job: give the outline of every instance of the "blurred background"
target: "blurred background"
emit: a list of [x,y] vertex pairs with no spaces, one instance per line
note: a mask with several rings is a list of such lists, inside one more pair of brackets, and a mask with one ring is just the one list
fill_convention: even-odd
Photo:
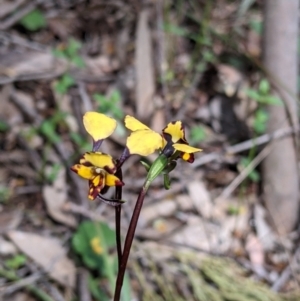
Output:
[[[73,301],[112,300],[117,268],[114,227],[114,208],[98,200],[91,202],[87,200],[88,184],[69,169],[83,153],[92,149],[92,141],[83,126],[82,117],[86,111],[96,111],[107,114],[118,121],[117,131],[104,142],[101,150],[118,158],[124,148],[128,134],[123,122],[127,114],[134,116],[159,133],[172,120],[182,120],[186,128],[186,137],[190,144],[204,150],[196,154],[194,163],[179,162],[177,167],[171,174],[171,190],[164,190],[162,178],[157,179],[150,188],[140,218],[124,284],[122,300],[265,301],[300,300],[299,287],[300,274],[299,233],[298,124],[298,0],[196,0],[127,0],[2,0],[0,4],[0,300],[21,301]],[[123,166],[123,199],[127,201],[122,207],[122,233],[124,238],[138,194],[146,174],[138,156],[132,156]],[[105,196],[113,198],[113,188]]]

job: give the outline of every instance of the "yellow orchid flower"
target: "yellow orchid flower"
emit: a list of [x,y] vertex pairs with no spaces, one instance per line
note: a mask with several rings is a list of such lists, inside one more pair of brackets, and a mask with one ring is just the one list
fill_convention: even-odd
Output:
[[185,135],[184,127],[181,121],[175,121],[168,124],[163,130],[164,143],[164,147],[162,152],[167,156],[171,156],[177,152],[179,152],[180,157],[184,160],[190,163],[194,162],[194,153],[203,150],[190,146],[186,140]]
[[169,157],[173,155],[177,150],[182,159],[191,163],[194,161],[194,153],[202,150],[189,145],[185,138],[184,126],[181,121],[175,121],[168,124],[163,130],[163,135],[158,134],[132,116],[127,115],[125,118],[125,126],[132,131],[131,135],[127,139],[126,145],[128,149],[130,154],[138,154],[142,156],[147,156],[151,154],[158,149],[162,149],[162,153]]
[[86,130],[88,132],[95,142],[102,140],[106,138],[112,134],[115,131],[117,124],[116,120],[103,114],[95,112],[86,112],[83,117],[83,123]]
[[99,152],[86,152],[80,160],[80,164],[76,164],[71,167],[72,172],[73,171],[83,178],[89,180],[89,191],[88,198],[93,201],[101,192],[105,192],[108,187],[113,186],[123,186],[124,184],[119,178],[114,175],[117,169],[115,163],[113,159],[110,155]]
[[132,116],[127,115],[125,118],[125,127],[132,131],[131,135],[127,139],[126,145],[128,149],[130,154],[137,154],[143,156],[147,156],[151,154],[163,146],[163,139],[161,135],[152,130]]

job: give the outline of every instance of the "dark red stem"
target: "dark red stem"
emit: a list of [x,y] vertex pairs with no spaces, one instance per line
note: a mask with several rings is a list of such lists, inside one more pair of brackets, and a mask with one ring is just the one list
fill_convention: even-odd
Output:
[[121,261],[121,264],[119,268],[116,284],[114,299],[114,301],[119,301],[120,299],[122,286],[128,260],[133,240],[137,224],[143,203],[147,190],[147,189],[144,185],[138,197],[133,213],[125,240],[123,253]]
[[[120,268],[122,256],[121,234],[121,205],[115,207],[115,219],[116,237],[116,241],[118,257],[118,267]],[[115,199],[122,200],[122,186],[116,186],[115,193]],[[122,182],[122,172],[121,168],[119,168],[116,173],[116,175]]]

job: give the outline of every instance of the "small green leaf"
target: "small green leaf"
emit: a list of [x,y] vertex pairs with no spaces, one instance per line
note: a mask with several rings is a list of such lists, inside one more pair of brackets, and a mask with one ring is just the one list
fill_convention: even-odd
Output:
[[23,266],[24,266],[27,261],[27,259],[25,255],[21,254],[17,255],[16,254],[13,258],[9,259],[6,260],[5,263],[6,266],[11,269],[18,269]]
[[40,10],[36,9],[26,15],[20,20],[20,24],[24,26],[27,29],[31,31],[35,31],[45,27],[46,25],[46,20],[43,14]]
[[[260,175],[256,170],[252,170],[248,175],[248,178],[254,182],[258,182],[260,179]],[[251,163],[251,159],[246,157],[244,157],[240,160],[240,164],[245,168]]]
[[252,20],[249,25],[250,25],[250,28],[258,34],[261,35],[262,33],[263,27],[263,23],[262,21]]
[[72,63],[76,66],[80,68],[86,67],[85,66],[84,60],[80,56],[76,55],[77,56],[74,56],[71,60]]
[[41,132],[49,141],[50,142],[54,144],[56,143],[60,143],[61,141],[60,137],[56,132],[54,123],[50,120],[46,120],[41,124],[40,129]]
[[261,134],[265,133],[267,125],[267,123],[269,116],[268,112],[263,109],[258,109],[255,114],[254,118],[253,127],[255,132],[259,134]]
[[70,38],[68,42],[68,44],[66,50],[65,50],[69,58],[71,59],[78,55],[78,51],[80,50],[82,46],[80,42],[79,42],[73,38]]
[[110,299],[101,288],[99,284],[101,279],[92,278],[91,274],[90,276],[89,274],[88,281],[88,287],[92,295],[96,300],[101,301],[109,301]]
[[61,94],[65,94],[68,90],[71,87],[75,85],[75,81],[73,77],[70,74],[66,73],[57,81],[54,87],[56,91],[57,92]]
[[49,174],[47,174],[47,180],[51,183],[55,180],[58,174],[62,167],[61,164],[57,163],[55,163],[52,167],[52,168]]
[[8,130],[9,128],[8,124],[4,121],[2,120],[0,120],[0,132],[4,132]]
[[193,126],[190,131],[190,135],[189,140],[192,145],[194,145],[200,142],[205,140],[206,136],[205,130],[203,126]]
[[269,82],[265,79],[262,79],[259,84],[259,88],[258,89],[261,94],[267,95],[270,91],[270,86]]
[[165,25],[164,23],[164,30],[168,33],[179,36],[186,36],[188,35],[188,31],[185,28],[181,27],[178,26],[170,23],[166,23]]
[[254,100],[259,101],[261,97],[261,96],[258,91],[257,91],[253,89],[248,89],[244,92],[246,92],[246,94],[248,97],[253,99]]

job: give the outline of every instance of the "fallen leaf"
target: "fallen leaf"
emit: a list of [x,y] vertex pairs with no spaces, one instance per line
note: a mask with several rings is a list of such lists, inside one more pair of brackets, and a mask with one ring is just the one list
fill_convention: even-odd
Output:
[[58,240],[50,237],[44,237],[36,234],[23,232],[19,231],[8,231],[8,236],[19,249],[26,255],[42,267],[45,271],[49,273],[50,277],[57,281],[62,285],[74,288],[75,286],[76,269],[73,263],[66,255],[66,251],[61,245]]
[[65,168],[61,168],[56,176],[56,178],[52,185],[45,185],[43,188],[43,195],[47,208],[49,214],[54,220],[74,228],[77,224],[75,217],[72,215],[63,211],[63,208],[67,201],[67,189],[66,176],[66,172]]
[[157,218],[167,217],[173,215],[175,211],[177,206],[175,202],[172,200],[166,200],[152,205],[150,205],[144,208],[143,209],[141,213],[140,222],[141,226],[142,224],[144,225]]
[[189,195],[194,205],[197,210],[202,216],[206,218],[210,218],[211,214],[212,214],[213,206],[210,195],[204,184],[204,183],[199,180],[198,181],[194,181],[188,184],[187,188],[189,193]]
[[259,267],[264,265],[264,252],[263,247],[259,239],[252,233],[250,233],[247,238],[245,248],[249,256],[249,258],[251,262],[254,266]]
[[5,256],[9,255],[13,255],[17,253],[17,250],[15,246],[10,242],[6,240],[2,237],[0,235],[0,255],[5,255]]
[[144,120],[148,118],[152,113],[154,108],[152,99],[155,91],[153,63],[152,56],[151,34],[149,29],[148,22],[148,10],[143,10],[140,14],[138,20],[136,39],[135,52],[136,83],[136,102],[137,114],[138,118]]

